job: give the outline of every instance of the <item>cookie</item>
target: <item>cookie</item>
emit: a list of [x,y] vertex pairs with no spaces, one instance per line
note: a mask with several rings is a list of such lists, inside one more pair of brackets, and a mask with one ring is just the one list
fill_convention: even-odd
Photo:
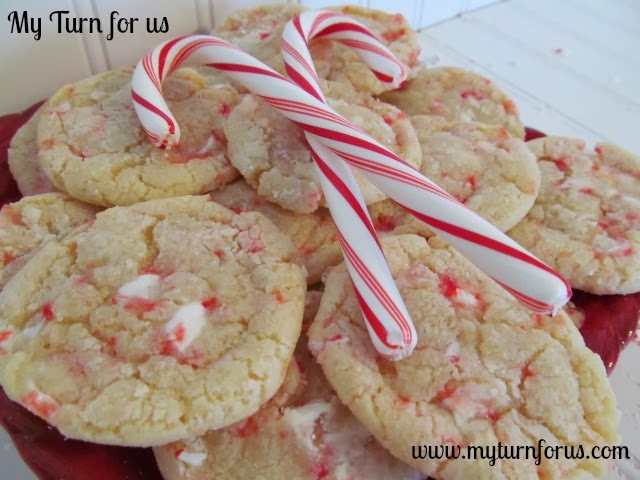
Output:
[[164,150],[154,146],[147,137],[134,111],[131,95],[132,68],[122,68],[92,77],[62,88],[52,97],[39,122],[38,139],[41,166],[56,187],[83,201],[101,206],[128,205],[145,200],[205,192],[227,183],[236,177],[237,173],[227,160],[223,126],[227,114],[240,98],[232,87],[209,87],[201,76],[191,69],[180,69],[164,82],[164,95],[181,128],[181,141],[179,146],[171,150]]
[[[284,61],[281,54],[281,44],[282,34],[287,23],[295,16],[307,10],[296,3],[282,3],[240,10],[225,18],[221,24],[213,30],[211,34],[228,41],[238,46],[243,50],[282,74],[286,76]],[[329,71],[333,53],[332,41],[319,39],[311,41],[310,50],[315,67],[320,78],[325,78]]]
[[297,250],[290,259],[307,270],[307,283],[312,285],[320,281],[322,275],[327,268],[339,264],[343,259],[342,253],[334,224],[328,210],[322,207],[310,214],[299,214],[288,211],[277,205],[264,199],[250,186],[243,180],[237,180],[221,189],[211,192],[212,199],[235,212],[256,211],[264,215],[277,227],[290,237]]
[[429,68],[422,66],[413,78],[405,83],[400,89],[386,92],[379,97],[384,101],[395,105],[407,115],[437,115],[451,121],[475,121],[492,125],[502,126],[514,136],[521,139],[525,138],[525,130],[514,102],[490,80],[470,71],[455,67],[447,67]]
[[[510,135],[504,127],[471,122],[452,122],[436,116],[417,115],[409,118],[420,142],[422,154],[421,173],[436,183],[446,191],[502,231],[510,229],[522,219],[533,205],[540,186],[540,175],[535,158],[523,141]],[[370,207],[372,218],[376,226],[383,231],[391,230],[395,233],[415,233],[427,237],[433,234],[426,225],[408,213],[391,200],[386,200]]]
[[[251,186],[255,188],[262,197],[292,211],[300,213],[311,213],[324,203],[322,191],[303,130],[274,109],[252,95],[247,95],[231,113],[225,126],[225,133],[228,140],[228,154],[232,163]],[[418,141],[409,120],[395,107],[378,101],[367,95],[356,91],[352,87],[327,81],[325,91],[328,103],[332,108],[415,167],[419,167],[421,159]],[[386,196],[362,177],[356,174],[365,202],[369,204],[383,200]]]
[[[290,365],[286,380],[279,392],[254,415],[238,423],[196,438],[154,448],[154,453],[165,480],[258,479],[333,480],[355,478],[389,480],[420,480],[423,476],[417,471],[403,464],[388,453],[340,402],[326,381],[320,368],[312,358],[306,346],[306,336],[302,336],[296,349],[296,360]],[[314,317],[313,307],[320,292],[309,292],[310,297],[305,317]]]
[[0,290],[10,279],[38,250],[41,246],[52,240],[59,240],[77,227],[92,220],[100,209],[78,201],[62,193],[47,193],[34,196],[26,197],[15,203],[4,205],[0,210]]
[[542,187],[534,206],[525,218],[509,232],[510,236],[563,275],[574,288],[597,294],[626,294],[640,291],[640,158],[612,144],[599,144],[593,152],[586,151],[584,141],[562,137],[546,137],[526,143],[537,158],[542,177]]
[[56,187],[54,186],[45,174],[39,164],[37,138],[37,128],[41,113],[46,109],[46,105],[42,105],[32,116],[16,133],[11,140],[8,152],[8,163],[10,171],[17,184],[20,191],[23,196],[42,194],[57,191]]
[[[405,66],[408,78],[412,78],[419,63],[418,59],[421,49],[416,33],[402,14],[392,14],[378,10],[349,5],[329,9],[353,18],[369,29],[396,57]],[[378,95],[390,89],[389,84],[379,80],[369,67],[352,48],[335,42],[330,71],[326,78],[333,81],[347,82],[362,91],[374,95]]]
[[428,446],[461,446],[461,453],[466,453],[466,447],[530,446],[538,448],[538,439],[544,439],[548,445],[582,445],[587,454],[591,446],[617,444],[619,414],[603,365],[597,355],[588,350],[573,323],[563,311],[552,318],[530,312],[438,237],[427,240],[413,234],[383,238],[383,246],[392,273],[418,332],[418,344],[411,357],[395,362],[384,359],[374,350],[344,264],[334,268],[328,276],[320,308],[309,331],[309,346],[338,395],[354,414],[393,455],[428,474],[443,480],[477,478],[527,479],[548,478],[601,478],[607,470],[608,461],[592,459],[548,461],[543,455],[539,466],[534,458],[498,459],[492,467],[487,459],[421,459],[419,452]]
[[79,228],[60,241],[49,241],[12,279],[0,294],[0,349],[0,383],[8,396],[59,429],[65,436],[100,443],[139,446],[158,445],[226,426],[252,414],[280,388],[300,332],[306,286],[303,269],[289,261],[292,243],[258,212],[236,214],[203,196],[155,200],[128,207],[116,207],[98,214],[94,223]]

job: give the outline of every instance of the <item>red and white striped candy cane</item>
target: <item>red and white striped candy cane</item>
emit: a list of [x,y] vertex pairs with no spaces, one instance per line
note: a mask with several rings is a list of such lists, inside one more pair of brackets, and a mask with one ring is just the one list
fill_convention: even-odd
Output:
[[[536,258],[485,220],[475,214],[395,154],[365,134],[344,121],[332,123],[328,121],[303,126],[312,149],[318,151],[320,145],[352,166],[382,191],[444,238],[521,302],[533,310],[542,313],[554,313],[570,298],[571,290],[567,282],[556,272]],[[288,74],[303,88],[316,97],[323,99],[307,43],[314,37],[332,38],[353,47],[374,72],[384,72],[393,67],[393,59],[389,59],[389,53],[374,36],[362,31],[362,26],[349,18],[330,12],[304,12],[290,21],[284,29],[282,43],[282,52]]]
[[[136,111],[144,128],[154,143],[162,148],[170,148],[179,142],[179,128],[162,95],[162,80],[178,67],[191,64],[203,64],[218,68],[253,92],[304,129],[313,128],[327,129],[338,123],[351,128],[349,122],[333,111],[316,95],[307,92],[254,58],[225,41],[209,36],[196,35],[175,39],[161,44],[142,59],[137,66],[132,81],[132,95]],[[349,166],[340,160],[322,144],[317,144],[311,153],[317,162],[321,184],[339,234],[344,253],[373,344],[382,355],[392,359],[401,359],[410,354],[418,340],[415,329],[391,275],[360,192]]]

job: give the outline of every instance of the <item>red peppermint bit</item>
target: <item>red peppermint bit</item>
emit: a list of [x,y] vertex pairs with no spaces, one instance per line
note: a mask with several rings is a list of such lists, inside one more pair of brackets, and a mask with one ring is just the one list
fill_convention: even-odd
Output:
[[374,226],[375,230],[386,232],[391,231],[396,227],[394,220],[390,217],[382,215],[377,218],[374,222]]
[[327,342],[333,342],[341,340],[343,337],[342,335],[338,334],[335,335],[327,340]]
[[247,250],[249,254],[250,253],[258,253],[262,251],[263,249],[263,248],[261,245],[257,244],[254,245],[253,245]]
[[541,329],[544,327],[544,317],[540,314],[535,314],[535,322],[536,328]]
[[476,89],[469,89],[461,92],[460,95],[461,98],[466,100],[467,99],[472,98],[478,101],[480,101],[486,99],[487,97],[486,93]]
[[170,333],[174,336],[173,337],[172,341],[177,342],[182,342],[184,339],[186,335],[186,329],[184,325],[183,324],[179,324],[173,329],[172,329]]
[[466,183],[468,183],[474,191],[476,189],[477,185],[476,181],[476,177],[473,175],[468,178],[467,177]]
[[625,215],[625,219],[629,222],[636,222],[640,220],[640,214],[639,214],[635,212],[627,212]]
[[499,420],[501,415],[497,412],[493,410],[488,410],[485,415],[486,415],[486,418],[490,420],[494,423],[495,423]]
[[450,276],[446,275],[441,277],[440,289],[443,295],[448,298],[451,298],[457,295],[457,293],[459,286]]
[[529,365],[528,364],[521,368],[521,375],[523,379],[529,378],[535,375],[535,373],[531,370]]
[[116,337],[111,336],[107,341],[107,343],[112,349],[116,349],[115,348],[117,344],[117,340]]
[[279,303],[283,303],[284,302],[284,298],[283,294],[279,291],[278,290],[275,294],[276,301]]
[[516,115],[517,113],[517,109],[516,105],[512,100],[508,99],[501,102],[503,107],[505,111],[508,115]]
[[224,250],[220,249],[216,249],[214,252],[215,255],[220,258],[224,256]]
[[177,458],[184,452],[184,449],[177,449],[174,454],[176,459]]
[[386,42],[391,43],[396,41],[405,36],[407,32],[405,28],[400,28],[396,30],[388,30],[382,33],[382,37]]
[[44,418],[48,418],[58,409],[58,405],[54,402],[42,399],[40,394],[37,390],[32,390],[20,398],[19,403],[32,412]]
[[262,32],[258,34],[260,35],[259,36],[260,40],[264,40],[270,37],[271,35],[271,33],[269,32]]
[[594,149],[594,150],[598,155],[602,155],[602,147],[599,145],[597,145]]
[[594,192],[593,188],[588,187],[584,187],[579,189],[579,192],[585,194],[592,195]]
[[45,320],[46,321],[50,321],[54,319],[54,314],[52,310],[52,306],[50,302],[48,302],[41,308],[41,312]]
[[139,297],[127,297],[127,302],[124,308],[127,310],[133,311],[139,314],[148,312],[152,311],[158,307],[159,303],[154,301]]
[[455,365],[457,366],[460,360],[460,357],[457,355],[453,355],[449,357],[451,362]]
[[623,256],[629,256],[633,254],[633,250],[632,247],[628,247],[622,252],[623,254]]
[[433,402],[440,403],[447,399],[452,397],[456,390],[456,389],[451,380],[448,380],[443,389],[434,397]]
[[161,275],[161,273],[156,267],[152,266],[144,266],[140,268],[140,273],[142,274],[146,274]]
[[173,340],[166,340],[162,342],[162,343],[160,351],[160,354],[166,356],[172,356],[175,350],[175,346]]
[[202,302],[203,307],[208,310],[212,310],[218,307],[219,303],[216,297],[210,297]]
[[278,435],[280,437],[278,438],[284,439],[288,436],[288,432],[284,431],[280,431]]
[[407,404],[411,402],[411,399],[407,396],[400,395],[399,397],[398,395],[398,401],[402,404]]
[[4,252],[2,258],[2,264],[4,265],[8,265],[16,259],[16,257],[7,252]]
[[229,115],[231,110],[229,106],[230,105],[224,104],[226,103],[221,103],[218,108],[219,113],[224,117],[227,118]]
[[12,334],[12,332],[10,331],[6,330],[4,331],[0,331],[0,343],[5,342]]
[[563,172],[567,172],[569,170],[569,166],[566,162],[567,157],[562,157],[558,159],[551,159],[551,160],[556,166],[559,170]]
[[255,417],[250,417],[244,422],[243,426],[236,428],[235,433],[238,437],[242,438],[246,438],[253,435],[258,432],[259,428],[258,424],[254,418]]
[[331,472],[327,464],[320,460],[314,460],[311,464],[310,468],[311,472],[315,476],[317,480],[320,480],[329,476]]

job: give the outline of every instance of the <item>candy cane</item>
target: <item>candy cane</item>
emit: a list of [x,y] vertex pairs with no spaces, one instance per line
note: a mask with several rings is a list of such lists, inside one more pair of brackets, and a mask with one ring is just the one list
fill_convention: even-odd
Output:
[[[382,191],[444,238],[521,302],[534,311],[553,314],[570,298],[571,290],[567,282],[556,272],[529,253],[485,220],[475,214],[392,152],[362,132],[345,123],[337,123],[332,126],[304,126],[310,145],[315,148],[319,143],[353,167]],[[329,12],[304,12],[290,21],[283,31],[282,51],[287,71],[292,78],[304,78],[298,85],[316,96],[320,89],[308,46],[309,40],[315,37],[333,38],[351,46],[356,46],[356,50],[374,72],[387,71],[394,63],[376,37],[361,31],[362,26],[346,17]]]
[[[225,41],[209,36],[191,36],[179,38],[163,43],[148,54],[137,65],[132,81],[132,94],[134,106],[144,128],[154,143],[162,148],[170,148],[179,142],[180,130],[162,95],[162,80],[180,66],[190,64],[205,64],[222,70],[303,128],[320,127],[341,123],[350,126],[347,121],[327,107],[317,95],[308,93],[254,58]],[[312,152],[317,166],[322,187],[338,231],[346,262],[375,348],[383,355],[392,359],[401,359],[410,354],[417,343],[417,335],[382,252],[360,191],[349,167],[323,145],[316,145]]]

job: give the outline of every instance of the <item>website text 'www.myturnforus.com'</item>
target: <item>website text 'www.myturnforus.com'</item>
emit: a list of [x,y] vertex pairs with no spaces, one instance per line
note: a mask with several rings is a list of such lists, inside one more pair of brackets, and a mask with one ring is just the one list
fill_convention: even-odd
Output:
[[536,465],[540,465],[542,459],[552,460],[567,459],[579,460],[584,459],[630,459],[628,447],[624,446],[601,446],[585,447],[581,445],[549,445],[544,439],[540,439],[537,445],[505,445],[500,442],[496,445],[475,446],[471,445],[463,447],[456,445],[412,445],[412,455],[414,459],[446,460],[461,459],[475,460],[479,459],[488,460],[490,465],[494,466],[497,460],[516,459],[534,459]]

